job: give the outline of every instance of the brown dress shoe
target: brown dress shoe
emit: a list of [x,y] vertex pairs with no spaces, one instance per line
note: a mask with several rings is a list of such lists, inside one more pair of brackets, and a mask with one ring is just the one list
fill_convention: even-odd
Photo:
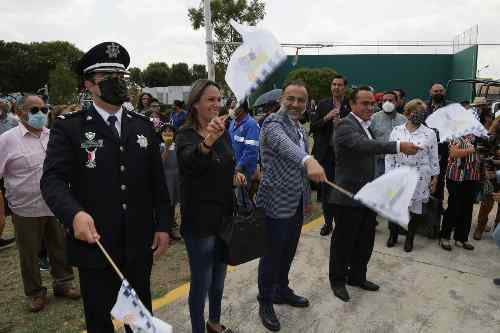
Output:
[[43,295],[45,296],[37,296],[31,297],[30,303],[29,306],[29,311],[34,313],[43,310],[48,303],[48,299],[47,296]]
[[74,300],[80,299],[81,296],[80,291],[79,291],[75,288],[69,287],[65,287],[67,288],[59,289],[55,289],[54,292],[54,296],[58,297],[71,299]]

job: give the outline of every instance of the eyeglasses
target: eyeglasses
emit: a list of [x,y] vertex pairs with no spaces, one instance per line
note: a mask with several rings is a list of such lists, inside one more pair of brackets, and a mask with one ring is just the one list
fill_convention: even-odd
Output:
[[36,107],[32,107],[29,112],[32,114],[36,114],[41,111],[42,113],[47,114],[49,110],[47,107],[40,107],[42,108]]

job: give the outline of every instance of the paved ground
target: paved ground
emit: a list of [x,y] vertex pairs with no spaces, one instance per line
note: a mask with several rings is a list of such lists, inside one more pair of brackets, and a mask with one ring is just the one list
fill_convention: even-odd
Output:
[[[500,276],[500,253],[489,236],[479,242],[473,242],[477,249],[471,252],[455,247],[452,252],[445,252],[438,247],[437,242],[420,237],[416,237],[414,253],[407,254],[403,251],[401,241],[396,248],[389,249],[384,246],[388,234],[386,224],[378,226],[375,250],[369,266],[369,279],[381,285],[381,291],[374,293],[349,288],[352,300],[346,304],[335,298],[329,287],[328,276],[329,238],[319,237],[319,224],[315,222],[315,227],[303,233],[291,275],[292,287],[300,294],[310,298],[311,307],[307,309],[296,309],[286,306],[275,306],[282,325],[282,332],[384,332],[461,332],[500,333],[500,289],[492,285],[492,278]],[[256,298],[256,261],[239,267],[228,274],[223,305],[222,322],[238,332],[268,332],[259,321]],[[186,296],[184,296],[157,311],[156,315],[172,324],[177,332],[190,332],[189,315]]]

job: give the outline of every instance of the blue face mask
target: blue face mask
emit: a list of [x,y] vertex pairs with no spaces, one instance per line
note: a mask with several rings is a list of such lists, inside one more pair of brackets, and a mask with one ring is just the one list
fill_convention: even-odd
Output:
[[47,115],[40,111],[35,114],[28,113],[28,119],[27,124],[32,127],[36,129],[42,129],[47,123]]

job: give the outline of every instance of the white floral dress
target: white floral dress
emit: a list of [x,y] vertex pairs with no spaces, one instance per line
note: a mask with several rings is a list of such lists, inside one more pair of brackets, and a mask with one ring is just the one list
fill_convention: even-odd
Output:
[[410,204],[409,210],[413,213],[418,214],[422,214],[422,204],[428,202],[430,194],[430,185],[432,177],[438,175],[440,171],[438,155],[438,148],[436,135],[434,131],[426,126],[422,125],[413,132],[409,132],[405,124],[394,128],[391,133],[389,141],[393,141],[410,142],[422,148],[416,155],[410,156],[402,153],[389,155],[385,155],[385,172],[404,166],[415,168],[419,174],[419,178],[416,189]]

